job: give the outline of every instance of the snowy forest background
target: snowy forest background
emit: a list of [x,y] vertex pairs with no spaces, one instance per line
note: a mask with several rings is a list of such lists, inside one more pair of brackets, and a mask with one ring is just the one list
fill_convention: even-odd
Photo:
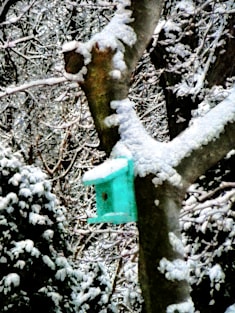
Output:
[[[118,226],[106,224],[88,225],[86,219],[95,215],[95,197],[92,187],[84,187],[81,180],[83,173],[106,160],[105,153],[100,149],[99,142],[84,94],[77,84],[65,78],[62,45],[71,40],[86,41],[102,30],[115,13],[117,1],[81,1],[34,0],[28,1],[2,1],[0,8],[0,143],[0,274],[0,312],[37,312],[38,308],[47,312],[142,312],[143,301],[138,281],[138,231],[135,223]],[[228,96],[230,89],[234,86],[235,68],[235,5],[233,0],[221,1],[174,0],[166,2],[151,42],[133,73],[129,96],[135,103],[135,108],[140,119],[151,136],[162,142],[169,142],[196,119],[202,116]],[[182,205],[181,222],[185,254],[190,270],[191,295],[198,312],[225,312],[227,308],[235,303],[235,225],[234,202],[235,198],[234,163],[234,149],[227,156],[190,187]],[[231,306],[226,312],[235,312]]]

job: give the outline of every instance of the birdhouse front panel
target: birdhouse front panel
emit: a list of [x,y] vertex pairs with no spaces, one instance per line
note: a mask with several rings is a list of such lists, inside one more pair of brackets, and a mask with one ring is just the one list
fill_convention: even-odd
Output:
[[127,213],[128,215],[128,191],[127,176],[125,175],[120,175],[113,180],[112,189],[113,187],[113,211],[117,213],[120,212],[124,213],[123,214]]
[[109,213],[112,211],[113,201],[113,192],[112,183],[110,182],[105,182],[107,183],[102,183],[95,186],[96,194],[97,212],[98,216],[100,216]]

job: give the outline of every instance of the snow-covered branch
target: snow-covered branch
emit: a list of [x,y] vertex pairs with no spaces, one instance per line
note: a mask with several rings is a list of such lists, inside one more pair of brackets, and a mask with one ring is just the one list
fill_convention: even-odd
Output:
[[5,3],[3,5],[3,9],[1,9],[0,16],[0,26],[6,25],[13,24],[17,23],[30,9],[35,3],[38,0],[33,0],[32,3],[25,7],[23,11],[19,16],[10,18],[8,20],[4,21],[5,18],[8,10],[9,10],[10,6],[16,2],[18,1],[5,1]]
[[65,77],[52,77],[50,78],[37,80],[26,83],[19,86],[13,87],[7,87],[4,92],[0,92],[0,99],[6,96],[10,95],[26,90],[30,88],[41,86],[51,86],[63,83],[69,80]]
[[229,96],[215,107],[209,111],[206,115],[195,120],[192,126],[190,127],[177,137],[171,142],[169,152],[171,158],[177,160],[175,164],[177,170],[182,176],[185,183],[189,184],[193,182],[208,169],[218,162],[221,159],[231,150],[234,148],[235,142],[235,87],[233,87]]
[[14,47],[18,44],[32,39],[34,38],[34,35],[29,35],[24,37],[11,41],[7,41],[2,45],[0,45],[0,49],[5,49]]
[[117,113],[105,119],[108,125],[119,125],[120,140],[115,147],[113,151],[113,155],[126,155],[133,158],[135,165],[136,174],[142,177],[151,174],[157,175],[153,183],[158,184],[166,180],[176,185],[185,184],[190,184],[224,156],[234,147],[235,141],[234,135],[235,127],[234,123],[235,119],[235,88],[233,88],[229,96],[214,108],[209,111],[206,115],[195,120],[191,126],[169,143],[162,143],[155,140],[148,134],[134,112],[133,105],[128,99],[112,102],[112,107]]

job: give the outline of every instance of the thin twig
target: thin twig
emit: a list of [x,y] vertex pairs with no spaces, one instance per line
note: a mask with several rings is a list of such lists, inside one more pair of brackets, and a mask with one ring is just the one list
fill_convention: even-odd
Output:
[[41,86],[50,86],[63,83],[67,81],[68,81],[68,79],[64,77],[52,77],[50,78],[37,80],[29,82],[19,86],[11,87],[6,88],[5,91],[0,93],[0,99],[6,96],[8,96],[25,90],[31,88]]

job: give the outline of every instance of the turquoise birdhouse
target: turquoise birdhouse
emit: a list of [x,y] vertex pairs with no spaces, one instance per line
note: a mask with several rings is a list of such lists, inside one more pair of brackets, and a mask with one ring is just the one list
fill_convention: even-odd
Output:
[[93,218],[88,218],[88,223],[109,223],[120,224],[137,221],[137,212],[134,189],[134,174],[133,161],[123,157],[112,159],[106,161],[102,164],[85,173],[83,177],[83,183],[86,185],[94,185],[95,187],[96,194],[97,216]]

